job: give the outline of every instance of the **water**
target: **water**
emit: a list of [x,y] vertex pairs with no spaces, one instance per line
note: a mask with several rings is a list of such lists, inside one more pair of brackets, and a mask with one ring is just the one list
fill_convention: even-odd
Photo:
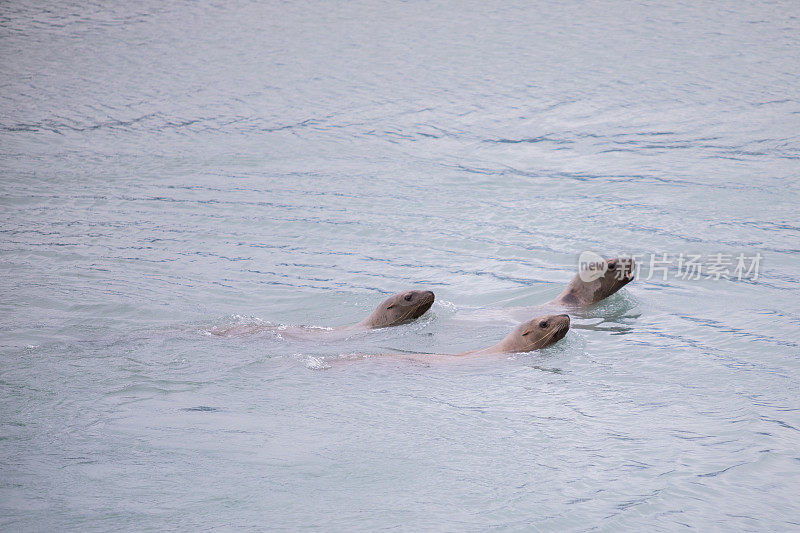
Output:
[[[118,4],[15,2],[0,6],[1,293],[0,304],[0,528],[5,530],[158,531],[166,529],[483,530],[788,530],[800,525],[800,389],[798,277],[800,118],[800,10],[794,2],[630,4],[606,1],[577,5],[514,3],[260,3],[244,1]],[[639,279],[600,305],[576,316],[566,339],[542,352],[446,365],[377,359],[331,365],[354,352],[457,352],[492,345],[512,329],[506,321],[463,319],[487,309],[541,304],[559,293],[584,249],[606,254],[762,254],[758,280]],[[361,321],[387,294],[415,287],[436,291],[435,307],[418,322],[333,343],[289,342],[269,333],[230,338],[207,335],[217,326],[275,324],[341,325]]]

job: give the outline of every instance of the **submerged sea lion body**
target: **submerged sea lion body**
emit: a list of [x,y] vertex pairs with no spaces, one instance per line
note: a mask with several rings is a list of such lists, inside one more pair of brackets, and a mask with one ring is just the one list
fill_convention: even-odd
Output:
[[428,311],[434,302],[435,296],[433,292],[427,291],[412,290],[396,294],[386,299],[364,320],[355,324],[330,328],[303,326],[230,326],[210,329],[210,333],[219,336],[236,336],[268,332],[274,332],[284,338],[296,340],[322,338],[329,340],[337,338],[345,338],[351,334],[361,331],[396,326],[418,318]]
[[556,313],[560,311],[573,311],[591,306],[610,296],[629,283],[634,279],[635,264],[632,259],[625,259],[613,258],[604,261],[604,267],[591,276],[587,276],[584,272],[580,272],[571,280],[563,291],[555,298],[543,304],[535,306],[482,309],[469,309],[457,316],[456,320],[517,322],[526,319],[532,315],[543,313]]

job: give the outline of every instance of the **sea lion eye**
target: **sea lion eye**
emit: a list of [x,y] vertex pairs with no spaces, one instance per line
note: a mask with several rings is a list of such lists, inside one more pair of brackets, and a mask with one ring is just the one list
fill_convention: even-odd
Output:
[[608,263],[608,268],[609,270],[613,270],[615,269],[617,265],[617,261],[613,261]]
[[548,321],[543,321],[540,323],[540,327],[543,328],[543,329],[548,327]]
[[411,300],[413,295],[410,293],[406,295],[405,295],[404,299],[405,301],[409,301]]

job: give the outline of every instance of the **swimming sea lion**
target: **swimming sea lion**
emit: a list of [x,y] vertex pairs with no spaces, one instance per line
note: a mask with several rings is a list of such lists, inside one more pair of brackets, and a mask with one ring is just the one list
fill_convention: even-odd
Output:
[[570,327],[570,317],[565,314],[540,316],[524,322],[517,327],[499,343],[491,347],[479,350],[466,352],[458,355],[462,356],[473,355],[482,355],[504,353],[515,353],[528,352],[549,346],[564,338]]
[[364,320],[355,324],[330,328],[299,326],[264,326],[260,325],[219,327],[208,330],[211,334],[219,336],[234,336],[260,333],[266,331],[273,331],[285,338],[302,339],[324,336],[328,341],[337,337],[345,338],[349,333],[365,330],[396,326],[418,318],[430,309],[435,299],[434,293],[430,291],[411,290],[393,295],[385,300]]
[[592,264],[590,269],[584,268],[573,278],[562,292],[555,298],[546,303],[534,306],[494,308],[473,308],[457,314],[456,320],[479,321],[493,320],[508,321],[517,321],[524,320],[532,315],[563,310],[573,310],[592,305],[610,296],[629,283],[634,279],[635,264],[632,259],[611,258],[606,260],[599,256],[594,256],[598,259]]
[[635,264],[633,259],[612,258],[605,260],[605,264],[597,266],[591,270],[583,270],[574,277],[560,295],[544,305],[558,305],[566,307],[581,307],[593,304],[613,294],[633,280]]
[[[546,315],[537,317],[522,323],[497,344],[487,348],[455,354],[418,354],[394,353],[378,354],[382,356],[391,356],[425,362],[440,360],[450,360],[467,356],[479,356],[497,354],[529,352],[547,347],[563,339],[570,327],[570,317],[564,313],[557,315]],[[369,355],[358,354],[355,358],[360,359],[374,357]],[[351,356],[346,359],[337,360],[343,362],[355,359]]]

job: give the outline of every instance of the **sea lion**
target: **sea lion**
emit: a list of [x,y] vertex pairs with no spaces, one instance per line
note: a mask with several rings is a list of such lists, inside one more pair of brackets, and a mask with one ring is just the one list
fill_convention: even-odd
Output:
[[517,353],[528,352],[549,346],[564,338],[570,327],[570,317],[564,313],[557,315],[546,315],[537,317],[522,323],[496,345],[484,349],[456,354],[460,356],[496,354],[503,353]]
[[604,264],[595,265],[591,268],[581,270],[570,282],[562,293],[545,305],[557,305],[565,307],[584,307],[598,302],[613,294],[633,280],[635,265],[633,259],[612,258],[604,260]]
[[[546,315],[537,317],[524,322],[513,329],[511,333],[498,343],[490,347],[456,354],[427,354],[391,353],[379,354],[379,356],[391,356],[425,362],[440,360],[450,360],[470,356],[479,356],[501,354],[529,352],[547,347],[563,339],[570,327],[570,317],[564,313],[557,315]],[[375,356],[363,354],[354,354],[338,361],[370,358]]]
[[345,338],[351,333],[366,330],[396,326],[418,318],[430,309],[435,299],[434,293],[430,291],[411,290],[393,295],[386,299],[364,320],[355,324],[330,328],[303,326],[269,326],[257,325],[216,327],[208,330],[211,334],[219,336],[235,336],[253,334],[269,331],[276,332],[283,338],[300,339],[307,339],[321,337],[331,340],[337,337]]
[[461,312],[456,316],[456,320],[477,321],[493,320],[498,321],[523,321],[532,315],[550,312],[570,311],[590,306],[610,296],[629,283],[634,279],[635,265],[634,260],[618,258],[605,259],[595,254],[591,254],[597,260],[590,264],[590,268],[582,268],[559,295],[546,303],[534,306],[495,308],[473,308]]

